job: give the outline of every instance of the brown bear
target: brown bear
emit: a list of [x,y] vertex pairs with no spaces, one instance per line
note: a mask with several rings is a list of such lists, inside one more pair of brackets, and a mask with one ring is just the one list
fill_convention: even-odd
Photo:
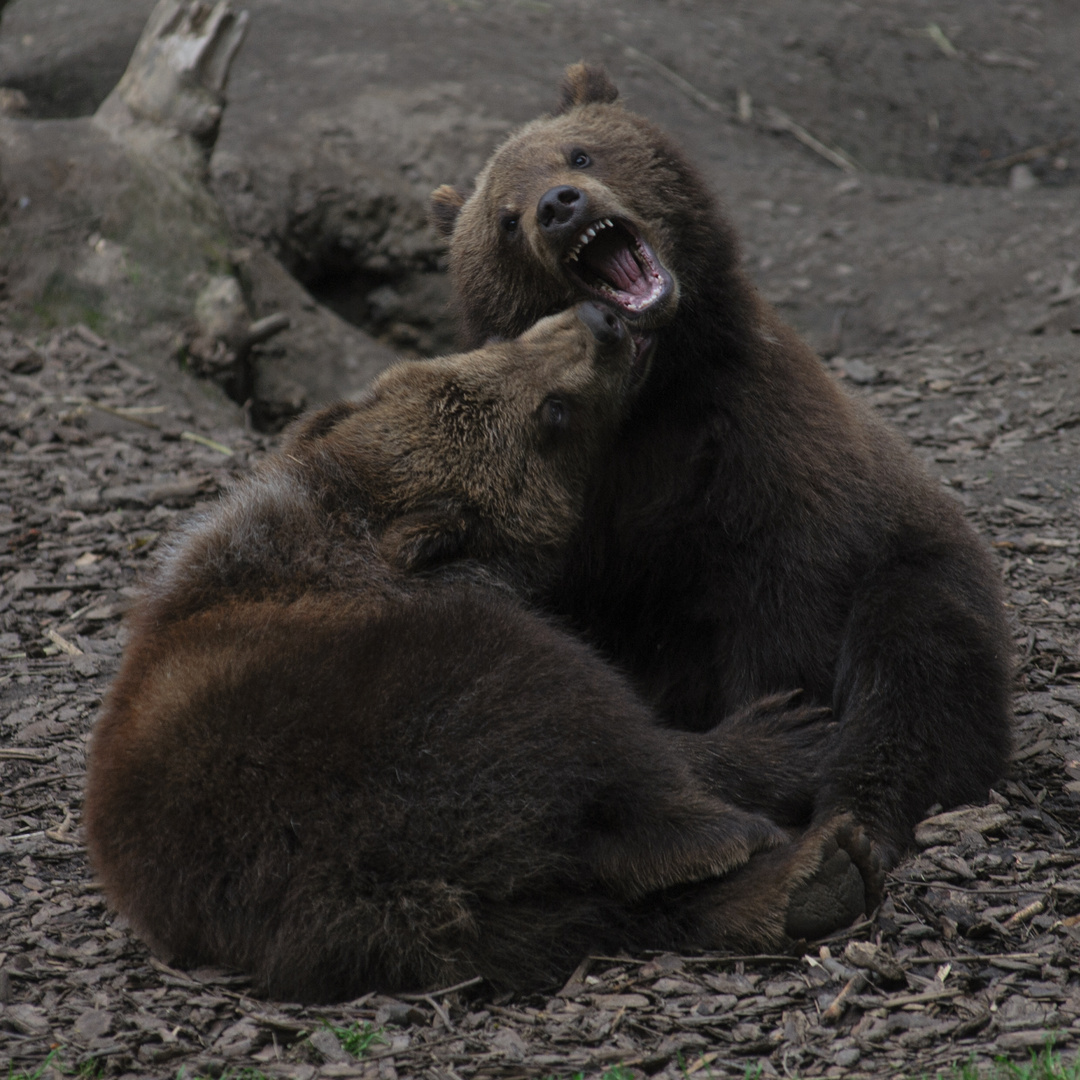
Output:
[[[655,356],[648,379],[590,487],[583,523],[545,607],[627,673],[636,689],[675,729],[706,730],[761,695],[801,686],[806,702],[831,707],[840,729],[811,804],[766,805],[779,821],[824,820],[845,811],[868,828],[888,864],[911,842],[913,825],[929,807],[983,799],[1009,759],[1012,652],[996,566],[950,499],[892,430],[841,390],[812,352],[762,299],[742,270],[737,242],[699,174],[666,135],[616,102],[617,90],[602,70],[578,65],[567,70],[558,112],[525,125],[494,152],[469,195],[446,185],[433,194],[432,219],[449,241],[450,267],[467,343],[513,335],[540,317],[591,297],[625,318],[635,334],[655,337]],[[748,761],[741,788],[727,793],[746,807],[762,807],[767,785]]]
[[[301,421],[275,457],[175,539],[130,617],[130,645],[91,742],[85,816],[89,853],[111,903],[155,949],[175,962],[228,964],[252,972],[262,993],[310,1001],[344,1000],[368,990],[432,989],[481,975],[500,988],[536,987],[564,979],[590,947],[766,947],[839,925],[859,913],[878,880],[868,839],[842,818],[793,838],[765,816],[725,803],[727,735],[666,731],[620,676],[589,648],[529,608],[528,595],[544,585],[578,522],[586,484],[648,369],[649,351],[607,310],[588,302],[539,324],[519,338],[461,356],[400,365],[384,373],[360,402],[335,404]],[[832,727],[810,709],[793,719],[782,697],[746,716],[775,737],[758,741],[763,767],[775,757],[779,787],[792,752],[812,757]]]

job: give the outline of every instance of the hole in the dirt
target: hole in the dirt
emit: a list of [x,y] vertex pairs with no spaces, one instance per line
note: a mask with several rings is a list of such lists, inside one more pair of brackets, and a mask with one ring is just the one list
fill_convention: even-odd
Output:
[[436,268],[404,263],[378,270],[350,265],[339,253],[331,251],[321,262],[306,261],[299,267],[291,267],[293,274],[308,290],[316,300],[343,318],[405,357],[425,357],[453,351],[455,347],[455,326],[449,310],[451,291],[448,274]]
[[314,268],[309,268],[308,272],[299,278],[314,298],[351,324],[367,329],[372,325],[371,312],[367,297],[381,288],[392,287],[386,275],[363,270],[353,271],[346,268],[330,269],[313,273]]
[[[281,263],[323,306],[405,356],[427,356],[454,350],[455,336],[450,307],[451,289],[445,268],[445,248],[426,221],[427,191],[402,182],[396,173],[371,169],[361,161],[351,143],[344,165],[334,144],[328,143],[318,151],[317,161],[292,177],[285,207],[285,217],[275,245]],[[246,181],[241,172],[236,178],[223,169],[217,183],[227,204],[233,188],[243,194]]]

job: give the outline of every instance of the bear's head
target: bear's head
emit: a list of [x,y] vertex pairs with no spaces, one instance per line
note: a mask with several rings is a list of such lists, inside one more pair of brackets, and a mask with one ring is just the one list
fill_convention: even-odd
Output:
[[565,549],[580,518],[588,480],[647,371],[650,353],[638,349],[632,335],[609,309],[589,302],[541,321],[515,340],[494,342],[470,353],[394,365],[383,373],[360,400],[330,407],[299,423],[283,453],[297,463],[314,462],[323,481],[319,484],[332,512],[353,503],[361,511],[384,556],[404,570],[426,569],[454,559],[475,558],[513,566],[521,579],[550,564]]
[[695,170],[661,131],[617,103],[617,91],[602,70],[577,64],[566,71],[560,111],[526,124],[493,153],[468,196],[447,184],[433,192],[430,217],[437,230],[449,241],[451,268],[468,343],[478,343],[491,333],[512,336],[541,317],[589,297],[613,308],[640,338],[673,319],[681,293],[702,261],[693,249],[701,233],[700,223],[714,216],[713,202]]

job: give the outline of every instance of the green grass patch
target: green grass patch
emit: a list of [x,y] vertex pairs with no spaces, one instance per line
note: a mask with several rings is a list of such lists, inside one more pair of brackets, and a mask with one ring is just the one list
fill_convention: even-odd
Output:
[[70,1067],[64,1064],[62,1055],[65,1047],[59,1046],[51,1050],[40,1066],[30,1073],[24,1070],[16,1071],[9,1069],[7,1080],[40,1080],[47,1070],[53,1069],[66,1076],[85,1078],[85,1080],[97,1080],[103,1075],[104,1067],[101,1062],[92,1059],[86,1061],[75,1067]]
[[1028,1062],[1014,1062],[1004,1058],[997,1058],[991,1066],[978,1066],[974,1062],[961,1066],[954,1066],[951,1075],[939,1074],[940,1080],[1080,1080],[1080,1057],[1067,1064],[1052,1046],[1052,1039],[1041,1051],[1033,1051]]
[[8,1080],[38,1080],[49,1067],[59,1060],[59,1049],[54,1049],[49,1053],[44,1061],[35,1071],[31,1072],[22,1071],[16,1072],[9,1067]]
[[355,1022],[347,1027],[340,1027],[334,1026],[324,1021],[324,1025],[337,1037],[344,1050],[355,1058],[360,1058],[374,1046],[380,1044],[389,1045],[384,1029],[365,1022]]

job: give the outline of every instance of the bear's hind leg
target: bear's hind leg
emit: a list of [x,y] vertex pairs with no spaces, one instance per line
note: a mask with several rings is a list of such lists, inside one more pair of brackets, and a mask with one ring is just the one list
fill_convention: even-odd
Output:
[[845,927],[877,904],[883,884],[883,872],[868,836],[846,816],[807,830],[802,836],[777,849],[756,854],[742,868],[718,880],[686,890],[674,890],[652,903],[649,915],[664,941],[653,941],[653,947],[764,950],[788,947],[794,940],[816,938]]
[[971,562],[956,558],[887,568],[868,580],[855,602],[843,640],[837,671],[835,710],[840,727],[816,802],[816,819],[825,821],[838,813],[850,813],[867,828],[886,863],[892,866],[913,840],[913,828],[933,803],[951,806],[985,799],[991,784],[1004,772],[1011,747],[1010,702],[1012,644],[1005,630],[991,566],[972,567]]

